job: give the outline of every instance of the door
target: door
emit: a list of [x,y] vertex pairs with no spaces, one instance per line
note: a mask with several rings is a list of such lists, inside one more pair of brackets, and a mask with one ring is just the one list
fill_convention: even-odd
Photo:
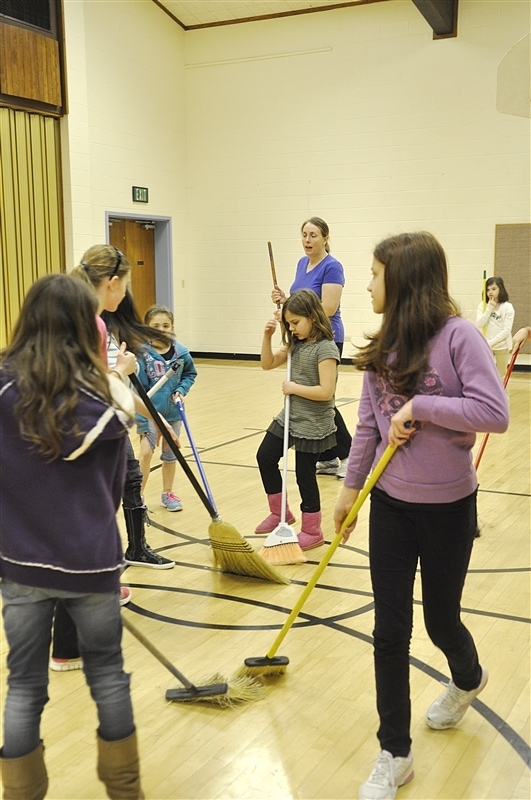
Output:
[[142,320],[147,309],[156,302],[154,224],[147,220],[137,220],[112,217],[109,221],[109,242],[123,252],[131,265],[131,289],[138,310]]

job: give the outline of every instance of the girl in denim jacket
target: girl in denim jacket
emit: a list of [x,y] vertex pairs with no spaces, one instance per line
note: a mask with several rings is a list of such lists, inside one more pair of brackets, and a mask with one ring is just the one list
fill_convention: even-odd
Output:
[[[138,354],[139,371],[138,378],[145,390],[149,391],[166,373],[175,363],[178,365],[173,376],[153,396],[152,400],[156,409],[171,425],[177,434],[180,430],[181,420],[175,401],[177,397],[184,398],[195,381],[197,372],[188,348],[173,337],[173,341],[169,348],[164,342],[153,340],[145,344]],[[163,439],[160,459],[162,463],[162,483],[161,506],[172,512],[183,510],[181,500],[173,492],[173,487],[176,465],[176,457]],[[139,461],[143,478],[142,493],[144,493],[149,473],[152,456],[159,439],[159,433],[153,422],[137,414],[137,431],[141,436],[140,444]],[[147,310],[144,319],[145,324],[173,336],[174,326],[174,316],[166,306],[154,305]]]

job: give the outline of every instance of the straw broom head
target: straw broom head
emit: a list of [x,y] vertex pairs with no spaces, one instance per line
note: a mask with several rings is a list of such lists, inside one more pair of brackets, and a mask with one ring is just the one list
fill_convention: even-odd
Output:
[[218,695],[206,696],[199,695],[195,697],[189,693],[187,694],[181,690],[167,690],[165,697],[169,702],[206,703],[224,708],[231,707],[247,702],[252,702],[263,699],[264,695],[263,685],[251,676],[244,674],[242,669],[241,674],[237,674],[227,680],[219,672],[201,682],[207,686],[215,684],[227,684],[227,691]]
[[290,584],[289,580],[263,559],[239,533],[232,525],[221,520],[214,520],[209,526],[209,536],[212,547],[215,566],[223,572],[254,577],[264,580],[284,584]]

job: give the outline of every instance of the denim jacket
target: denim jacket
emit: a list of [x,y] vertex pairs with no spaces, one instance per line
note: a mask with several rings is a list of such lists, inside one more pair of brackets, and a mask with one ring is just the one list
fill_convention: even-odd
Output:
[[[193,360],[187,347],[174,339],[173,344],[173,353],[169,362],[148,343],[142,347],[138,355],[138,362],[139,366],[138,379],[147,393],[165,374],[170,367],[177,362],[178,366],[171,378],[152,397],[152,401],[157,411],[170,423],[180,419],[180,414],[171,397],[177,392],[182,396],[186,395],[195,381],[197,373]],[[146,433],[148,429],[148,421],[144,416],[136,415],[138,433]]]

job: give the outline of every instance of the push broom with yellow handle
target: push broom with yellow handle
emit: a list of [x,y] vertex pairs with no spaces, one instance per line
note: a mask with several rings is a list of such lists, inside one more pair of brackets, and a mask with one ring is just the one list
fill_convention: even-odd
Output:
[[389,444],[373,469],[359,495],[332,541],[309,581],[266,655],[262,657],[253,657],[245,659],[244,666],[236,673],[236,677],[246,676],[253,677],[283,674],[290,660],[285,656],[276,656],[279,647],[295,620],[315,585],[334,554],[342,539],[344,532],[356,518],[362,505],[384,470],[397,448],[397,445],[391,446]]

